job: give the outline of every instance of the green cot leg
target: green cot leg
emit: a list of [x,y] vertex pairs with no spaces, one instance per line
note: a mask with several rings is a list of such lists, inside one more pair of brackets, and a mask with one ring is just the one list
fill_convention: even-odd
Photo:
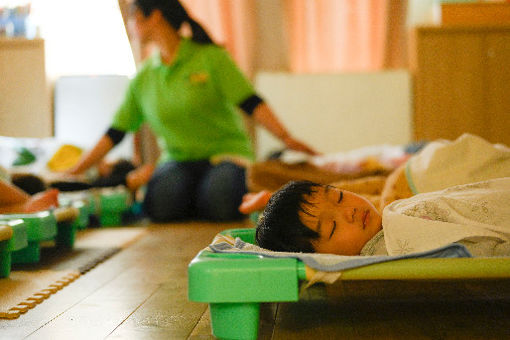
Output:
[[72,249],[74,246],[76,236],[77,226],[76,224],[66,223],[57,223],[57,229],[56,246],[60,248]]
[[11,267],[11,253],[7,246],[8,240],[0,242],[0,278],[4,278],[9,276],[10,275]]
[[4,278],[9,277],[11,269],[11,252],[7,251],[5,252],[1,252],[0,255],[0,278]]
[[17,251],[12,252],[12,263],[36,263],[40,261],[40,245],[39,241],[29,241],[27,247]]
[[221,339],[257,339],[258,331],[260,307],[260,303],[211,303],[210,306],[211,322],[213,335]]
[[121,226],[122,224],[122,212],[108,211],[104,212],[102,212],[100,216],[100,222],[102,226]]

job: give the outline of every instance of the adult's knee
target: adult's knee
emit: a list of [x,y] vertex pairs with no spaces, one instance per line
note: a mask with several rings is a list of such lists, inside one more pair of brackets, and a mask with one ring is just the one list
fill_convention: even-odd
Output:
[[148,184],[144,202],[144,210],[150,219],[157,222],[166,222],[184,219],[190,217],[193,209],[192,191],[193,181],[189,173],[181,166],[178,163],[172,162],[164,165],[157,169]]
[[199,191],[197,201],[197,212],[205,219],[216,221],[228,221],[241,219],[245,216],[239,212],[238,208],[242,201],[242,197],[247,191],[245,181],[245,169],[234,164],[225,162],[216,166],[209,171],[203,179],[199,186]]

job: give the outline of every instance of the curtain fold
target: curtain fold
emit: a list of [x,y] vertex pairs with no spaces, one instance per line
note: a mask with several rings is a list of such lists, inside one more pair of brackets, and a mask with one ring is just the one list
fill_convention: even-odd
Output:
[[383,40],[384,44],[384,53],[383,68],[404,68],[408,67],[407,31],[406,24],[408,5],[408,1],[398,0],[388,0],[385,17],[387,18],[386,35]]
[[406,15],[407,1],[403,0],[284,0],[289,44],[290,70],[294,72],[321,72],[377,70],[386,67],[401,67],[405,58],[403,46],[404,27]]

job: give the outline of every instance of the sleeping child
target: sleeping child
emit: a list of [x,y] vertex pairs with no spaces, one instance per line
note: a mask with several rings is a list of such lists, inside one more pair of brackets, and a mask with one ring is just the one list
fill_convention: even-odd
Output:
[[259,220],[256,231],[256,240],[259,246],[274,251],[327,253],[341,255],[398,255],[435,249],[454,242],[462,243],[475,256],[510,256],[510,176],[481,182],[455,186],[443,190],[420,194],[407,199],[396,201],[386,207],[381,215],[372,203],[360,195],[328,185],[322,185],[307,181],[291,182],[272,195],[263,214]]
[[[410,197],[417,194],[441,190],[452,186],[483,181],[495,178],[510,177],[510,148],[497,144],[492,144],[478,136],[465,134],[453,141],[439,140],[429,143],[422,150],[413,156],[404,164],[391,173],[387,178],[375,177],[332,183],[331,185],[363,195],[378,207],[380,212],[389,204],[396,200]],[[263,208],[272,194],[264,190],[263,192],[247,194],[240,207],[240,212],[249,213]]]

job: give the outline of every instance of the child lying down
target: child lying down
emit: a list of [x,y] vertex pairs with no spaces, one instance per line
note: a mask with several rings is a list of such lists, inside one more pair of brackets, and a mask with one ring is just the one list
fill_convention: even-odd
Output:
[[[352,181],[346,181],[330,184],[336,187],[362,194],[371,200],[381,212],[385,206],[396,200],[411,197],[416,194],[435,191],[458,185],[483,181],[495,178],[510,177],[510,149],[502,145],[492,144],[478,136],[465,134],[453,141],[439,140],[430,143],[423,149],[412,157],[403,165],[391,173],[387,179],[379,177],[362,178]],[[240,208],[240,212],[247,213],[263,208],[270,196],[270,192],[265,192],[247,194]]]
[[451,187],[443,190],[416,195],[410,198],[394,202],[386,207],[381,215],[372,203],[361,196],[329,185],[322,185],[305,181],[291,182],[272,195],[258,223],[256,231],[256,240],[259,246],[274,251],[327,253],[341,255],[399,255],[430,250],[456,242],[463,244],[475,256],[510,256],[510,176],[486,181]]

